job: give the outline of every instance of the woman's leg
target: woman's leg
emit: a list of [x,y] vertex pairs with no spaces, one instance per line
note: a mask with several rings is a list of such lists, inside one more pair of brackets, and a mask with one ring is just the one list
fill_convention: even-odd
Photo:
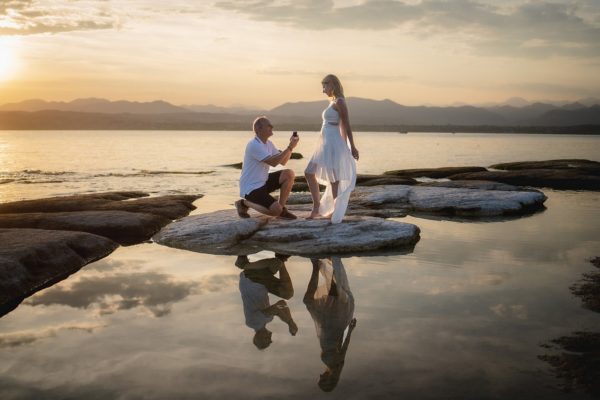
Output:
[[320,191],[318,183],[315,174],[310,174],[312,173],[305,172],[305,176],[308,184],[311,195],[313,206],[309,219],[315,218],[319,216],[320,198]]

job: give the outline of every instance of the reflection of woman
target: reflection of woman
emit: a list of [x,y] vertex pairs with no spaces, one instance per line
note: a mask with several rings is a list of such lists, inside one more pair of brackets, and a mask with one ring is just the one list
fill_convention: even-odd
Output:
[[[322,113],[323,123],[317,148],[305,169],[305,173],[313,203],[313,208],[309,218],[316,218],[320,215],[331,219],[333,223],[341,222],[346,211],[350,195],[356,183],[356,164],[354,159],[358,160],[359,152],[355,146],[342,86],[338,78],[334,75],[327,75],[322,82],[323,92],[333,100]],[[319,183],[326,185],[326,190],[320,199]]]
[[[305,304],[314,321],[321,348],[321,359],[327,368],[324,373],[320,375],[319,386],[323,391],[332,391],[338,383],[345,359],[346,352],[348,348],[352,331],[356,325],[356,321],[353,317],[354,309],[354,299],[349,287],[348,281],[344,267],[339,257],[334,257],[322,260],[312,259],[313,269],[304,299]],[[323,279],[323,283],[319,286],[319,274]],[[349,327],[345,340],[344,336],[345,328]]]
[[[239,288],[243,303],[246,325],[255,331],[253,342],[257,348],[262,349],[268,347],[271,343],[272,332],[266,328],[267,324],[272,321],[274,316],[278,316],[281,320],[287,324],[291,335],[295,335],[298,329],[293,319],[289,308],[285,300],[280,300],[271,306],[268,292],[284,299],[290,299],[293,295],[293,288],[291,280],[284,263],[288,256],[276,255],[277,257],[250,262],[246,256],[238,256],[235,265],[243,270],[240,274]],[[279,278],[274,275],[279,271]]]

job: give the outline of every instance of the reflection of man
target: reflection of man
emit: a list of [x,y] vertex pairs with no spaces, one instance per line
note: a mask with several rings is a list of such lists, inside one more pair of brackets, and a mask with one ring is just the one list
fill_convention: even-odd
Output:
[[[265,327],[272,320],[275,315],[288,325],[290,334],[294,336],[299,331],[292,318],[290,310],[285,300],[280,300],[271,306],[268,292],[284,299],[290,299],[293,295],[293,288],[290,277],[284,263],[288,256],[276,255],[276,257],[253,262],[249,261],[247,256],[238,256],[235,265],[243,270],[240,274],[239,287],[242,299],[246,325],[255,331],[253,342],[257,348],[262,349],[267,348],[272,342],[272,332]],[[279,279],[274,275],[279,273]]]
[[[343,265],[339,256],[325,259],[311,259],[313,268],[309,283],[304,298],[304,302],[314,322],[321,349],[321,359],[327,368],[320,376],[319,387],[326,392],[332,391],[337,385],[344,365],[346,353],[349,345],[351,334],[356,325],[356,320],[353,316],[354,312],[354,299],[349,287],[347,276]],[[324,283],[319,286],[319,275],[323,277]],[[348,332],[344,340],[344,333],[348,326]]]
[[[298,136],[292,136],[288,146],[282,151],[277,150],[269,139],[273,134],[273,126],[267,118],[263,116],[255,120],[253,126],[255,137],[247,143],[245,152],[240,180],[240,194],[242,198],[234,203],[239,216],[243,218],[249,218],[248,208],[252,208],[263,214],[288,219],[297,219],[295,215],[289,212],[285,206],[293,185],[295,176],[294,172],[290,169],[269,173],[269,166],[274,167],[278,165],[284,165],[289,161],[293,149],[298,143]],[[280,189],[279,202],[269,194],[277,189]]]

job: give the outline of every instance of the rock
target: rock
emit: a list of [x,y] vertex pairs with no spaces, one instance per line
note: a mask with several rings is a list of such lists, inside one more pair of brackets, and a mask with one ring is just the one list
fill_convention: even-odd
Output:
[[414,245],[419,239],[420,230],[416,225],[393,221],[389,221],[381,218],[349,216],[345,218],[342,224],[332,224],[326,220],[311,220],[301,219],[290,221],[278,219],[273,219],[247,240],[244,244],[280,253],[294,255],[310,255],[367,252],[392,248],[396,249]]
[[[510,190],[495,188],[494,190],[457,187],[451,187],[391,185],[367,187],[357,187],[352,194],[350,200],[350,210],[355,209],[361,210],[364,215],[368,215],[366,210],[377,211],[382,216],[388,215],[393,216],[411,213],[424,213],[438,215],[453,215],[475,217],[485,217],[527,214],[543,208],[543,204],[546,199],[545,195],[539,191],[517,189],[509,186]],[[291,194],[288,204],[303,204],[312,203],[309,195],[305,194]],[[481,188],[490,184],[477,183]]]
[[0,214],[15,213],[38,213],[84,211],[101,210],[117,210],[158,215],[171,219],[176,219],[188,215],[195,207],[191,204],[203,195],[175,195],[155,197],[145,197],[149,194],[142,192],[109,192],[105,193],[98,193],[20,201],[0,204]]
[[396,176],[389,174],[374,175],[358,174],[356,182],[356,186],[366,186],[389,185],[413,185],[417,183],[416,180],[407,176]]
[[75,211],[90,210],[95,207],[107,204],[114,201],[130,200],[134,198],[147,197],[147,193],[136,191],[123,191],[119,192],[113,192],[97,193],[58,197],[19,201],[0,204],[0,213],[18,213],[41,212],[54,212]]
[[241,162],[240,162],[238,163],[223,165],[225,167],[231,167],[236,169],[240,169],[241,171],[243,163]]
[[522,170],[502,171],[491,171],[471,173],[459,174],[448,177],[453,180],[486,180],[500,182],[512,185],[538,187],[546,187],[555,189],[572,190],[600,190],[600,176],[593,175],[583,171],[567,169],[526,169]]
[[234,210],[223,210],[207,214],[191,216],[170,224],[153,237],[154,241],[167,246],[211,254],[227,254],[232,255],[249,254],[264,250],[276,251],[287,254],[304,255],[353,253],[410,246],[417,242],[419,237],[419,229],[415,225],[369,217],[346,217],[342,224],[332,224],[326,220],[307,220],[302,217],[296,220],[285,220],[263,217],[244,219],[239,218]]
[[515,191],[536,191],[533,189],[526,189],[515,186],[492,181],[466,180],[456,180],[454,181],[441,181],[435,182],[419,183],[419,186],[441,187],[456,188],[478,189],[483,190],[492,190]]
[[292,152],[290,158],[291,159],[302,159],[304,158],[302,154],[300,153]]
[[490,168],[502,170],[516,170],[539,169],[576,169],[580,171],[584,171],[592,174],[593,175],[600,175],[600,162],[592,161],[584,159],[559,159],[557,160],[531,161],[504,163],[492,165]]
[[108,255],[117,248],[118,244],[106,238],[88,233],[30,229],[0,229],[0,295],[0,317],[13,309],[26,297],[39,290],[63,279],[83,266]]
[[132,245],[147,240],[162,227],[170,223],[172,220],[158,215],[120,211],[77,211],[73,212],[35,213],[9,214],[0,214],[0,228],[22,228],[74,231],[85,232],[103,236],[111,239],[123,245]]
[[384,172],[384,175],[402,176],[415,178],[422,177],[432,178],[437,179],[444,178],[461,173],[481,172],[486,171],[485,167],[448,167],[436,168],[414,169],[409,169],[388,171]]
[[[382,175],[384,174],[377,175],[357,174],[356,186],[365,186],[388,185],[400,184],[405,185],[410,185],[417,184],[417,181],[409,177],[400,176]],[[292,188],[292,192],[308,192],[309,190],[308,185],[304,176],[299,176],[295,178],[295,182]],[[325,191],[325,186],[323,185],[319,185],[320,191]]]
[[530,213],[543,207],[546,197],[542,192],[528,191],[482,190],[474,189],[428,187],[419,187],[409,192],[409,202],[415,212],[421,212],[448,215],[486,217],[506,215],[520,215]]
[[152,238],[156,242],[171,247],[213,254],[237,254],[236,246],[241,242],[255,233],[260,227],[268,222],[268,217],[249,218],[243,219],[238,216],[235,210],[222,210],[204,214],[191,216],[172,223],[164,228]]

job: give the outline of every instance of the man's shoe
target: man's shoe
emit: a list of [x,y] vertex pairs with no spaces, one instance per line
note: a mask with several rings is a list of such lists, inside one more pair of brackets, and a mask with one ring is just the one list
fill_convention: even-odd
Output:
[[234,203],[235,206],[239,217],[244,218],[250,218],[250,216],[248,213],[248,207],[243,204],[243,199],[240,199]]
[[282,212],[279,216],[279,218],[293,220],[293,219],[297,219],[297,216],[289,212],[287,208],[285,207],[284,207]]
[[241,269],[245,269],[243,268],[250,262],[247,256],[245,255],[241,255],[239,256],[238,256],[234,264],[235,264],[235,266]]

